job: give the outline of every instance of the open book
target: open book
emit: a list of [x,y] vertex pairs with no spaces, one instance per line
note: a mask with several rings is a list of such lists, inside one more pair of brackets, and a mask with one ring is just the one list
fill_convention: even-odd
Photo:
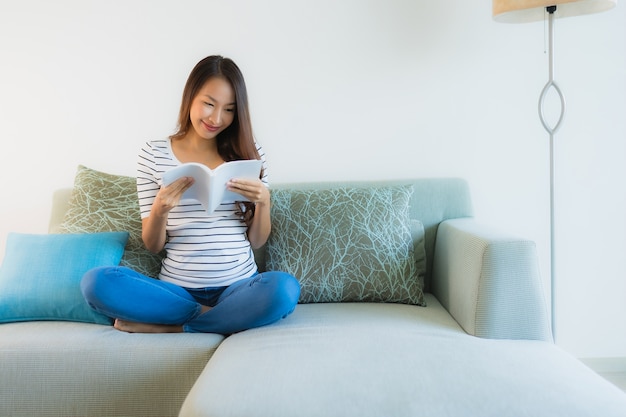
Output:
[[258,179],[260,175],[262,164],[262,160],[237,160],[223,163],[213,170],[202,164],[198,163],[185,163],[169,170],[164,173],[162,178],[164,186],[168,185],[182,177],[193,177],[195,181],[193,185],[183,193],[182,199],[193,199],[200,202],[208,214],[211,214],[221,203],[247,200],[244,196],[226,189],[227,182],[231,179],[235,178],[244,179]]

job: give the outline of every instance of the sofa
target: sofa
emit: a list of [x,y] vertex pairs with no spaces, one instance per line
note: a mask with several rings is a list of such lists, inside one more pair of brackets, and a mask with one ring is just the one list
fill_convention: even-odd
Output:
[[[150,416],[273,417],[316,416],[626,416],[626,395],[553,343],[534,242],[482,227],[473,218],[469,186],[462,178],[435,178],[377,181],[271,185],[273,230],[267,245],[254,253],[260,270],[285,269],[302,279],[301,301],[292,314],[275,324],[226,336],[214,334],[128,334],[113,329],[108,318],[90,316],[74,292],[80,273],[75,264],[94,258],[83,240],[96,236],[118,239],[116,256],[100,261],[130,265],[155,276],[160,257],[142,250],[133,178],[104,173],[80,166],[73,187],[54,192],[49,234],[38,236],[11,236],[0,272],[0,305],[17,302],[1,295],[33,277],[13,277],[20,267],[46,275],[46,269],[35,264],[50,250],[58,263],[74,265],[71,273],[47,277],[57,286],[65,285],[65,276],[75,275],[61,303],[53,286],[25,307],[0,310],[5,317],[0,327],[0,416]],[[33,304],[53,301],[64,306],[77,303],[70,311],[32,311]],[[35,244],[46,245],[37,260],[13,260]],[[65,245],[66,240],[77,240],[70,254]]]

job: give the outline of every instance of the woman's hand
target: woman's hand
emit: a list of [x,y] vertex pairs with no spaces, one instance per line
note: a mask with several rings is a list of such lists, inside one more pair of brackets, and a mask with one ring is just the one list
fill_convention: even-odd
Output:
[[258,205],[269,205],[270,199],[270,192],[260,179],[235,179],[230,180],[227,184],[228,190],[233,191],[245,197],[250,201]]
[[270,204],[270,191],[260,179],[253,180],[233,179],[227,183],[228,189],[237,193],[245,197],[250,201],[256,204],[255,213],[248,228],[247,236],[253,249],[257,249],[265,244],[271,231]]
[[167,186],[162,187],[157,194],[150,211],[150,215],[142,220],[142,239],[147,249],[154,253],[159,253],[163,248],[167,239],[166,230],[167,219],[169,211],[178,205],[183,194],[194,182],[193,177],[182,177]]
[[154,214],[160,217],[166,217],[170,210],[171,210],[178,205],[183,194],[187,189],[193,185],[194,181],[193,177],[181,177],[169,185],[161,187],[161,188],[157,194],[151,210],[151,215]]

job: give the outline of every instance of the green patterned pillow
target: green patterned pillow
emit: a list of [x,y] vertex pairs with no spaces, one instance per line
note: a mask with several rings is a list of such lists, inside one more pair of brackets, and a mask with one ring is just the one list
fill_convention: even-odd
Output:
[[112,231],[128,231],[130,235],[120,265],[129,267],[151,277],[157,277],[160,270],[162,257],[148,251],[144,246],[141,235],[142,228],[137,194],[136,181],[134,177],[116,175],[100,172],[80,165],[75,176],[74,186],[67,211],[60,227],[61,232],[72,233],[88,233]]
[[425,244],[425,230],[422,222],[411,218],[410,223],[412,240],[414,245],[414,252],[413,252],[415,259],[418,277],[419,277],[420,287],[423,290],[425,284],[424,282],[427,266],[426,261],[427,263]]
[[311,190],[294,190],[282,189],[272,190],[272,232],[267,244],[267,269],[289,272],[298,278],[302,287],[300,303],[331,302],[388,302],[424,305],[422,282],[416,262],[408,206],[413,190],[412,185],[394,187],[342,188]]

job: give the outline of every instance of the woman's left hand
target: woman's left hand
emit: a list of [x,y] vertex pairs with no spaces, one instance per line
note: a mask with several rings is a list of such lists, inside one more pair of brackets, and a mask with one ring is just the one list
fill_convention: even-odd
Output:
[[270,199],[270,194],[268,189],[259,178],[251,180],[247,179],[241,179],[233,178],[227,184],[227,188],[231,191],[233,191],[245,197],[250,201],[258,205],[269,205]]
[[256,210],[251,222],[248,227],[248,231],[247,235],[252,248],[258,248],[265,244],[271,231],[270,206],[270,194],[269,190],[260,179],[247,180],[245,179],[232,179],[227,183],[227,188],[245,197],[251,202],[256,204]]

